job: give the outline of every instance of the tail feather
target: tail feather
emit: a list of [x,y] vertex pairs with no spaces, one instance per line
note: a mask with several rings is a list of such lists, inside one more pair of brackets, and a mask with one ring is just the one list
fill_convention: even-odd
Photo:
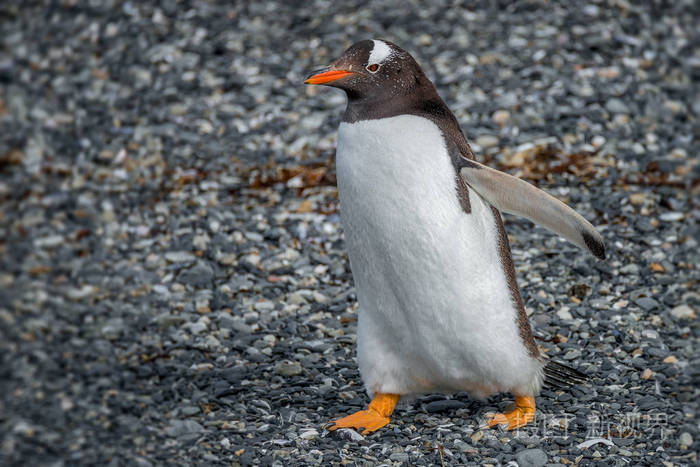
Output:
[[544,370],[544,386],[553,389],[565,389],[577,384],[583,383],[587,380],[587,376],[579,371],[563,364],[549,359],[545,365]]

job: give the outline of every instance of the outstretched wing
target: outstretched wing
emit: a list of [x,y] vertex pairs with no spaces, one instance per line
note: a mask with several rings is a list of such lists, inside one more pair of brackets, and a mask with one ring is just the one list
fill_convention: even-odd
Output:
[[473,160],[461,159],[459,173],[465,183],[491,204],[501,211],[524,217],[558,234],[601,259],[605,259],[605,246],[601,235],[595,228],[578,213],[559,200],[530,184],[522,180],[479,163]]

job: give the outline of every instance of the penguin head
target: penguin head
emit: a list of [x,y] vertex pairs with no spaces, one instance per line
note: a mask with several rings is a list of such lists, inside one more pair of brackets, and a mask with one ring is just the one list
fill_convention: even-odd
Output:
[[331,65],[310,74],[304,82],[308,84],[319,84],[344,89],[350,101],[357,100],[369,99],[382,100],[407,94],[418,87],[430,84],[420,67],[410,54],[391,42],[382,40],[364,40],[351,46],[335,61]]

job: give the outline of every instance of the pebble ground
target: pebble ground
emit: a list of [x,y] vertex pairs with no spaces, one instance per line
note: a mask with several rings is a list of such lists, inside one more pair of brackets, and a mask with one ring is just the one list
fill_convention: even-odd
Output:
[[[699,9],[694,0],[668,2],[604,1],[394,2],[35,1],[4,0],[0,5],[0,464],[5,465],[439,465],[695,465],[700,444],[698,430],[698,219]],[[349,431],[327,435],[321,428],[329,419],[359,409],[367,402],[355,361],[357,307],[339,219],[333,153],[345,96],[337,90],[301,85],[306,71],[329,62],[357,39],[387,37],[414,54],[459,119],[480,160],[528,180],[569,203],[600,228],[608,247],[608,259],[601,262],[524,220],[506,216],[519,282],[542,351],[587,373],[590,381],[567,392],[544,391],[537,399],[539,414],[533,427],[515,432],[477,429],[486,412],[505,409],[511,396],[501,394],[479,402],[464,394],[423,396],[400,406],[388,427],[368,437]]]

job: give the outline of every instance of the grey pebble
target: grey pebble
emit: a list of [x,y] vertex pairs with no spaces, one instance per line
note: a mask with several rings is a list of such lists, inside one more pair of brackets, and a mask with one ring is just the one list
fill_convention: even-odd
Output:
[[548,458],[547,454],[541,449],[525,449],[516,453],[515,457],[517,462],[520,467],[540,467],[544,466],[547,462]]
[[189,252],[181,251],[171,251],[164,254],[165,259],[171,262],[177,263],[184,262],[190,262],[195,260],[196,256]]
[[690,433],[686,432],[682,432],[679,438],[679,443],[684,446],[688,447],[692,446],[693,442],[693,439]]
[[177,280],[180,282],[197,287],[208,285],[210,285],[214,276],[213,268],[208,264],[200,261],[189,269],[184,270],[178,275]]
[[426,412],[431,413],[436,413],[448,411],[452,411],[466,407],[466,403],[456,400],[440,400],[431,402],[425,405]]
[[303,371],[300,363],[296,362],[282,361],[277,366],[277,372],[284,376],[293,376],[300,375]]
[[176,437],[188,434],[194,433],[198,433],[204,431],[204,427],[195,421],[193,420],[174,420],[166,431],[169,436]]
[[409,454],[404,452],[399,452],[401,453],[393,453],[389,456],[390,460],[394,461],[395,462],[408,462],[409,460]]
[[611,98],[606,102],[605,107],[608,111],[615,113],[621,113],[625,114],[630,113],[629,107],[625,103],[625,102],[620,99],[616,98]]
[[696,317],[696,313],[695,313],[694,309],[687,305],[679,305],[670,310],[670,314],[677,320],[690,320]]
[[646,311],[650,311],[659,307],[659,303],[655,300],[653,298],[647,297],[643,297],[636,300],[634,302]]

